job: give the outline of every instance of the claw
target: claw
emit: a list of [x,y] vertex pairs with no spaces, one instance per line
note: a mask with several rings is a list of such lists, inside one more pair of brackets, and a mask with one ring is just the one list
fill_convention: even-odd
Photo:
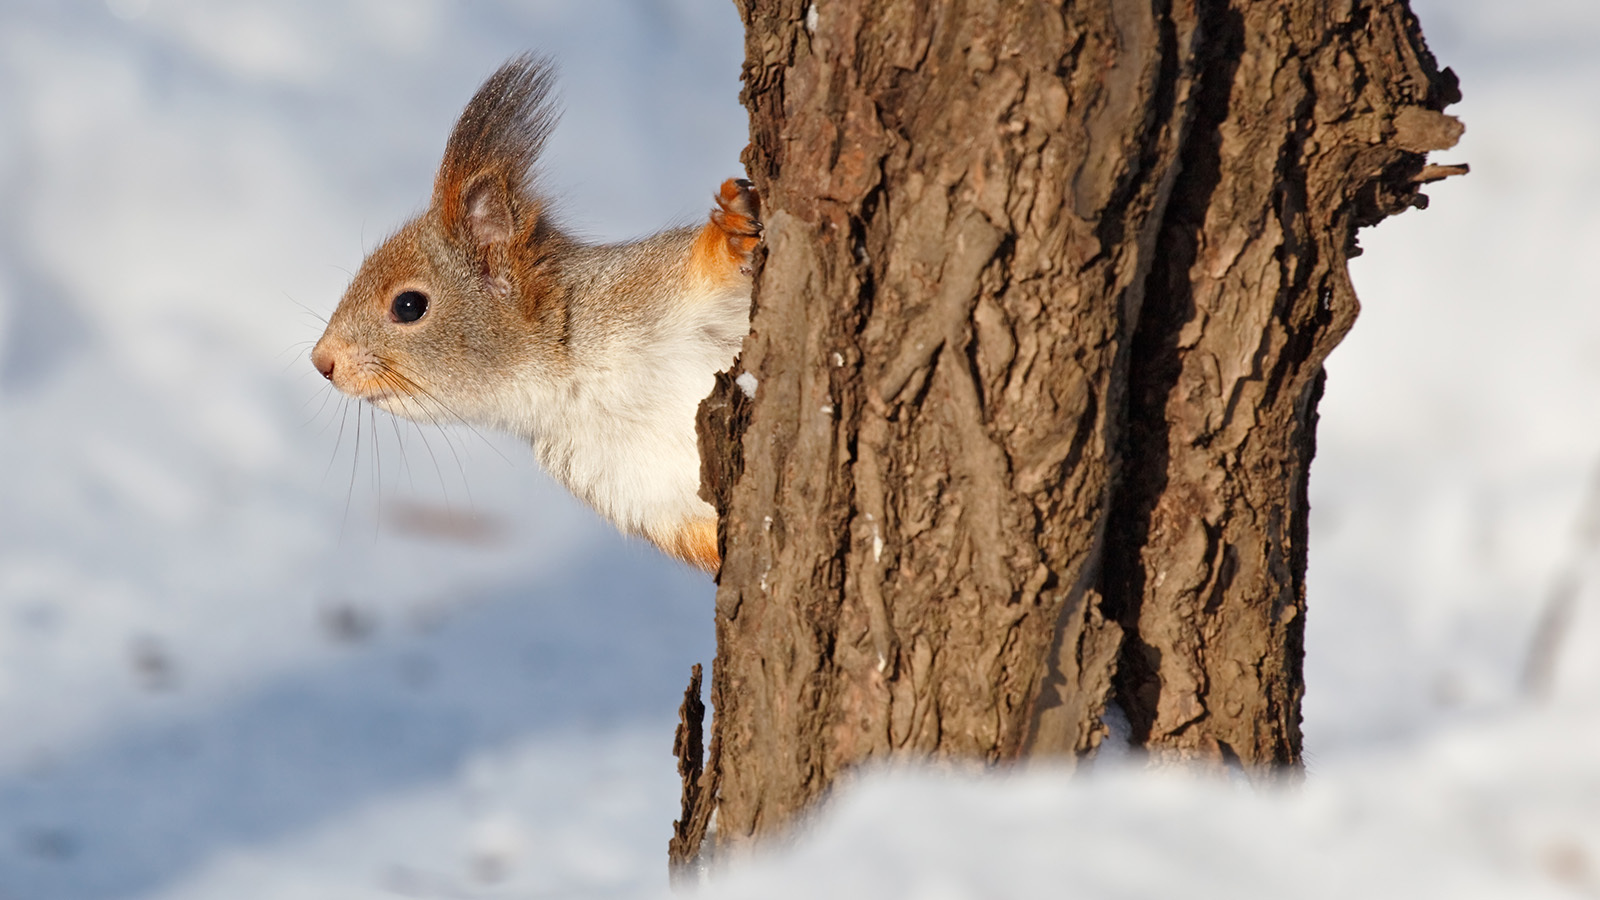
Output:
[[754,272],[753,256],[761,243],[764,230],[760,217],[760,198],[752,183],[745,179],[727,179],[713,197],[715,205],[708,215],[708,222],[697,238],[694,251],[695,269],[716,281],[732,278],[748,279]]
[[[760,199],[752,183],[745,179],[727,179],[714,199],[718,208],[713,210],[710,217],[713,224],[727,235],[728,246],[741,261],[747,264],[751,255],[759,244],[764,231],[760,218]],[[741,273],[749,266],[741,265]]]

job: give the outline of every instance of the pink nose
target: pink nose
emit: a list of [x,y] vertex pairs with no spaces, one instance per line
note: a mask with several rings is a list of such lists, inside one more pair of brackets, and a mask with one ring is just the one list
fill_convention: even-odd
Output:
[[334,354],[325,344],[319,343],[314,349],[311,356],[311,360],[316,369],[327,379],[332,380],[335,364]]

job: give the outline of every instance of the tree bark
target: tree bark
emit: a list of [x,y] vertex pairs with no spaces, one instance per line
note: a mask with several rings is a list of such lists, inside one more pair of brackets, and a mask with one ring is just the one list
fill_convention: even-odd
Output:
[[746,167],[765,199],[767,251],[741,365],[759,384],[749,399],[726,377],[701,414],[707,493],[722,513],[723,566],[717,600],[713,748],[682,822],[716,821],[716,843],[731,846],[786,825],[855,765],[882,757],[998,763],[1033,755],[1073,761],[1095,752],[1113,703],[1129,722],[1132,742],[1160,758],[1204,758],[1267,773],[1298,765],[1308,478],[1325,357],[1352,324],[1358,307],[1345,270],[1357,229],[1415,204],[1426,151],[1452,146],[1461,125],[1439,111],[1458,98],[1453,74],[1439,71],[1407,6],[1398,0],[1087,0],[1056,6],[1007,0],[738,0],[747,31],[744,101],[752,117]]

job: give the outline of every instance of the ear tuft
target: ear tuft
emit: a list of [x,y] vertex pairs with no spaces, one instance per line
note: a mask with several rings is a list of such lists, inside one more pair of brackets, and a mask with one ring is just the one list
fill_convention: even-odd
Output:
[[517,229],[527,230],[537,219],[540,205],[531,188],[531,171],[558,116],[550,96],[555,74],[549,61],[525,55],[508,62],[487,79],[468,104],[451,133],[435,183],[433,201],[449,231],[475,241],[480,246],[509,239]]

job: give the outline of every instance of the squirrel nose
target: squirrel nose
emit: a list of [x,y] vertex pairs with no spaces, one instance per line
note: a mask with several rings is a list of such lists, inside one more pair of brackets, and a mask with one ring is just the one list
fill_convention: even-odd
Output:
[[320,343],[313,349],[311,360],[316,369],[327,379],[332,380],[335,364],[334,354],[324,343]]

